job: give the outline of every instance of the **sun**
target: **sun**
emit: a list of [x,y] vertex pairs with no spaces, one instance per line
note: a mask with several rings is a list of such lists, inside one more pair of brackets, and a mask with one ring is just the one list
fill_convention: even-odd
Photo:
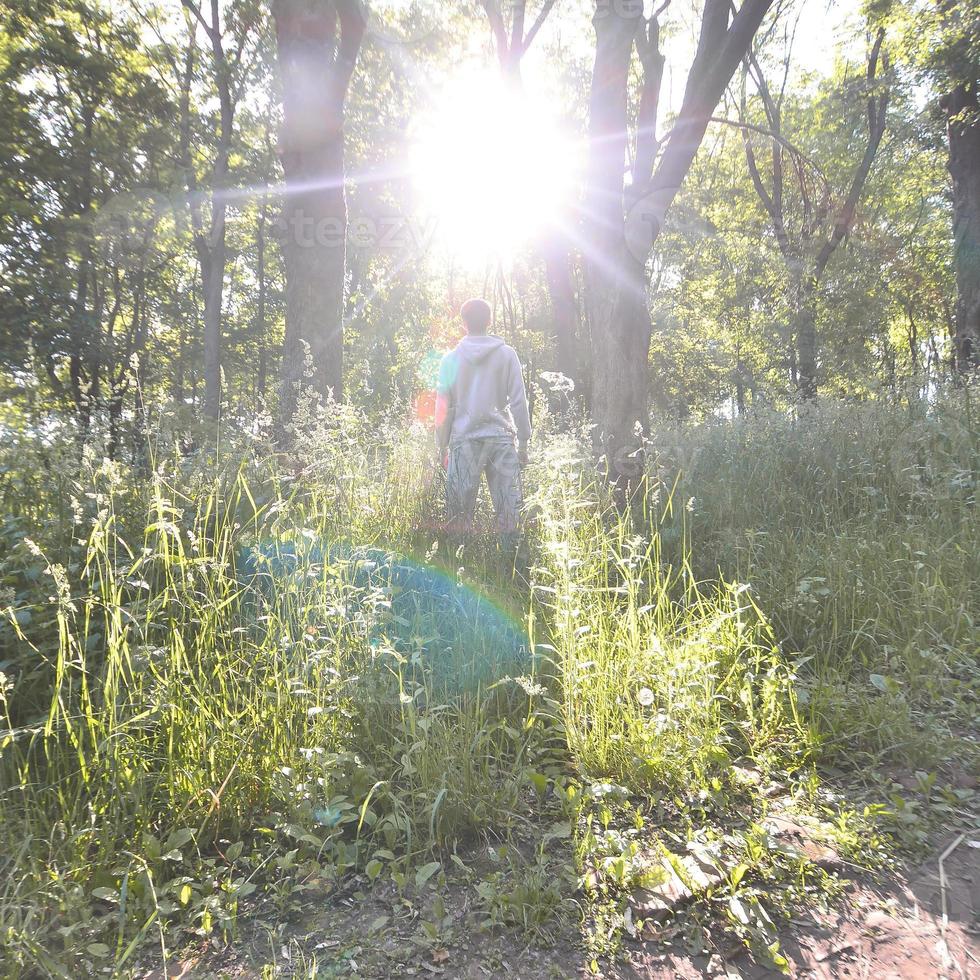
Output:
[[553,224],[560,222],[571,200],[576,182],[578,155],[576,143],[567,136],[543,106],[534,103],[493,74],[480,73],[456,78],[421,125],[411,151],[411,173],[420,209],[436,221],[436,238],[454,257],[476,261],[492,258],[510,258]]

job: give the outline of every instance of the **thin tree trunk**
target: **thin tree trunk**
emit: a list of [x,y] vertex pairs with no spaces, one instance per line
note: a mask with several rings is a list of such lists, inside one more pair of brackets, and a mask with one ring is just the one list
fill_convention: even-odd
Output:
[[69,358],[69,381],[73,402],[84,432],[88,431],[90,419],[90,399],[85,389],[84,370],[82,359],[86,341],[90,340],[89,317],[87,309],[88,297],[88,286],[91,263],[91,246],[87,243],[83,246],[79,266],[74,305],[70,326],[71,350]]
[[[758,196],[771,221],[774,233],[789,274],[791,300],[795,309],[792,326],[796,348],[792,368],[800,399],[814,399],[818,392],[815,294],[828,262],[853,227],[859,202],[885,130],[889,95],[887,87],[879,94],[877,80],[880,59],[887,72],[889,59],[882,53],[885,31],[879,28],[870,52],[866,74],[868,139],[863,156],[854,171],[848,192],[835,216],[831,230],[814,255],[810,254],[816,226],[807,227],[807,220],[796,238],[791,237],[784,207],[784,144],[781,137],[782,95],[773,98],[759,62],[752,51],[748,52],[747,65],[757,85],[772,139],[772,163],[771,186],[768,190],[757,164],[748,127],[742,130],[748,170]],[[792,171],[796,173],[805,216],[810,210],[810,196],[802,169],[797,162]],[[742,122],[747,122],[745,87],[743,77],[742,98]],[[788,59],[783,68],[788,72]]]
[[[192,214],[195,230],[195,246],[199,260],[204,298],[204,414],[208,419],[218,420],[221,407],[221,349],[223,288],[227,254],[226,241],[226,220],[227,208],[225,196],[234,129],[235,104],[231,90],[230,66],[224,49],[219,0],[210,0],[210,23],[204,19],[200,8],[190,0],[183,0],[183,5],[201,25],[210,40],[219,108],[219,124],[216,153],[212,174],[210,226],[205,231],[197,200],[193,198],[196,183],[189,155],[189,101],[185,104],[183,90],[181,94],[183,112],[181,141],[185,167],[192,194]],[[189,87],[193,63],[194,39],[192,34],[189,46],[184,82]]]
[[261,397],[265,395],[267,383],[267,369],[268,349],[266,333],[266,293],[267,289],[266,276],[265,248],[266,242],[265,233],[268,205],[268,197],[264,194],[258,218],[256,237],[257,257],[257,285],[256,324],[255,329],[259,353],[256,381],[256,394]]
[[[205,387],[204,400],[204,412],[207,418],[215,420],[220,416],[221,392],[221,325],[223,284],[225,263],[224,218],[223,213],[220,218],[212,217],[212,230],[214,245],[207,248],[207,255],[201,257],[201,270],[204,299],[204,362],[203,366]],[[214,203],[214,210],[224,210],[224,206]]]
[[954,368],[961,375],[980,367],[980,97],[980,82],[958,85],[942,101],[946,112],[949,147],[949,170],[952,182],[953,210],[954,260],[957,294],[953,342]]
[[558,372],[573,380],[577,378],[576,336],[577,332],[578,311],[572,276],[571,255],[563,238],[556,229],[548,237],[543,247],[548,288],[551,302],[556,342]]
[[818,389],[817,374],[817,349],[816,316],[812,291],[802,287],[797,292],[797,306],[795,311],[793,328],[797,352],[796,371],[796,379],[800,397],[805,400],[815,398]]

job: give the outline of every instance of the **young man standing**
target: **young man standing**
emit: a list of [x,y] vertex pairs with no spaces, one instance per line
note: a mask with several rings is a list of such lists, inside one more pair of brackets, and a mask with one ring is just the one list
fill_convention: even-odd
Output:
[[460,313],[467,333],[455,349],[443,358],[437,388],[436,413],[436,435],[439,451],[447,472],[447,510],[448,530],[455,535],[467,534],[472,528],[480,479],[485,474],[496,517],[496,526],[505,547],[512,552],[516,549],[522,498],[520,470],[526,464],[531,430],[522,370],[517,353],[500,338],[487,334],[491,321],[491,306],[483,299],[472,299],[463,304]]

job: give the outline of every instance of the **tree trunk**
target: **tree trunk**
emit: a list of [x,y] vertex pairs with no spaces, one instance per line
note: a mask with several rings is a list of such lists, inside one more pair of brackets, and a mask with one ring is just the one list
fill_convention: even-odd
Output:
[[808,289],[799,291],[793,326],[797,354],[796,367],[796,380],[799,396],[805,400],[815,398],[818,391],[816,317],[812,293]]
[[550,233],[543,247],[548,288],[551,301],[557,353],[557,370],[574,381],[577,377],[576,341],[578,312],[572,277],[571,258],[568,248],[559,231],[555,230]]
[[963,375],[980,366],[980,97],[980,81],[958,86],[942,100],[946,113],[949,144],[949,169],[952,181],[953,210],[954,260],[957,294],[954,338],[954,369]]
[[647,302],[645,269],[627,254],[620,254],[616,262],[618,273],[614,281],[605,276],[601,284],[593,277],[593,328],[602,340],[596,345],[593,362],[593,417],[597,425],[598,448],[606,463],[607,475],[623,499],[632,493],[643,470],[643,439],[649,431],[649,409],[650,383],[649,350],[652,328]]
[[196,180],[190,154],[190,87],[196,42],[194,32],[190,36],[180,97],[181,113],[180,148],[182,161],[192,198],[192,215],[204,297],[204,414],[208,419],[218,420],[221,407],[221,341],[223,289],[226,259],[226,201],[225,196],[234,131],[235,103],[231,90],[230,65],[224,49],[219,0],[210,0],[210,23],[205,19],[199,6],[192,0],[182,0],[183,5],[203,28],[211,44],[215,85],[219,104],[219,126],[212,178],[210,223],[205,231],[199,203],[195,198]]
[[256,335],[259,353],[256,382],[256,394],[261,398],[265,396],[267,381],[267,368],[268,348],[266,334],[266,297],[265,226],[267,218],[268,204],[268,196],[264,196],[258,217],[256,238],[257,258],[257,272]]
[[[643,471],[643,434],[648,426],[650,387],[648,360],[652,327],[647,304],[647,260],[663,227],[665,217],[697,153],[714,110],[773,0],[745,0],[736,12],[728,0],[705,0],[697,49],[674,126],[663,142],[657,138],[657,115],[664,60],[659,50],[660,26],[656,14],[644,19],[638,5],[612,5],[597,1],[595,14],[596,50],[590,98],[590,151],[585,208],[588,219],[587,293],[594,366],[593,414],[598,444],[621,503],[630,498]],[[629,134],[629,78],[634,45],[642,68],[636,143],[627,196],[624,180]]]
[[91,329],[87,306],[89,276],[91,264],[91,246],[87,241],[83,246],[79,267],[74,305],[70,322],[71,351],[69,358],[69,382],[74,406],[84,433],[88,432],[91,414],[89,393],[85,389],[83,362],[83,351],[91,342]]
[[[887,85],[879,92],[878,78],[879,60],[888,71],[888,56],[882,50],[885,32],[880,28],[870,51],[866,75],[868,139],[863,156],[854,171],[848,192],[835,216],[829,233],[811,259],[811,245],[818,226],[803,227],[796,237],[791,237],[784,207],[785,149],[781,140],[782,92],[774,97],[767,84],[759,61],[750,50],[748,56],[748,68],[757,85],[772,138],[772,163],[771,186],[767,187],[757,163],[748,128],[742,130],[749,173],[758,196],[771,221],[773,231],[790,276],[790,297],[795,309],[792,325],[795,349],[791,368],[800,399],[815,399],[818,390],[815,294],[829,260],[852,229],[861,196],[885,130],[889,97]],[[792,170],[797,177],[801,199],[806,202],[809,197],[803,169],[795,159]],[[743,78],[742,121],[747,123],[745,90]]]
[[213,211],[211,236],[213,244],[203,250],[200,259],[202,282],[204,297],[204,379],[205,383],[204,412],[207,418],[214,420],[219,419],[221,400],[221,327],[223,284],[225,265],[225,234],[224,205],[215,200],[213,204]]
[[286,321],[282,368],[281,416],[287,422],[294,415],[300,390],[309,386],[323,398],[342,396],[344,335],[343,328],[346,260],[347,209],[344,186],[344,108],[347,91],[365,29],[364,14],[356,0],[276,0],[273,5],[283,97],[282,163],[286,184],[286,197],[282,215]]
[[593,389],[592,406],[597,451],[604,458],[608,477],[625,494],[637,474],[638,446],[633,438],[636,425],[646,426],[648,399],[648,349],[652,327],[646,306],[646,277],[643,265],[631,257],[626,247],[624,217],[624,173],[628,133],[628,79],[637,25],[635,19],[614,8],[598,9],[593,20],[596,34],[596,50],[590,98],[589,136],[590,140],[586,209],[590,225],[590,251],[586,254],[587,302],[593,348]]

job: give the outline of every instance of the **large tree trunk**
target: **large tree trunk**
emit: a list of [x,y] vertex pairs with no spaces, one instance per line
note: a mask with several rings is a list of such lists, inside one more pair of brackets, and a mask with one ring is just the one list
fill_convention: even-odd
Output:
[[597,449],[605,462],[608,477],[623,495],[629,495],[643,472],[643,440],[649,429],[650,376],[649,351],[652,329],[646,291],[647,279],[644,267],[623,249],[615,258],[616,278],[612,280],[607,269],[598,274],[593,268],[592,285],[592,327],[600,339],[594,348],[592,414],[596,424]]
[[948,121],[949,161],[953,200],[954,263],[957,288],[954,345],[954,366],[957,372],[966,373],[980,366],[980,97],[980,82],[958,85],[943,101]]
[[[343,320],[346,253],[347,210],[343,184],[342,135],[304,153],[283,153],[283,164],[287,184],[287,203],[284,208],[283,241],[282,248],[286,279],[285,294],[285,334],[282,369],[284,418],[294,413],[299,389],[308,384],[323,397],[340,398],[342,394],[344,337]],[[288,189],[291,185],[308,188],[294,192]]]
[[322,397],[342,397],[344,332],[343,327],[346,262],[347,211],[344,186],[344,107],[348,87],[365,29],[364,13],[357,0],[277,0],[273,4],[283,96],[284,121],[281,142],[281,157],[286,183],[286,198],[282,213],[283,255],[286,278],[286,325],[282,367],[281,416],[287,422],[294,415],[300,390],[308,385]]
[[[595,17],[596,51],[590,99],[590,150],[586,212],[588,224],[587,288],[594,368],[593,414],[598,445],[621,502],[629,498],[643,470],[643,434],[648,426],[650,383],[648,361],[652,328],[648,308],[646,263],[669,209],[698,151],[714,109],[773,0],[746,0],[734,14],[729,0],[706,0],[697,50],[688,78],[682,104],[669,135],[662,143],[657,137],[657,118],[664,59],[659,50],[660,26],[656,15],[645,19],[636,5],[612,5],[597,1]],[[628,196],[624,185],[629,127],[628,82],[634,45],[642,68],[635,150]]]
[[[585,208],[589,229],[586,263],[587,304],[592,344],[593,374],[592,410],[597,448],[606,463],[608,477],[624,489],[635,474],[635,446],[633,435],[637,423],[646,426],[648,399],[648,351],[651,328],[647,310],[645,269],[627,252],[624,219],[624,172],[628,134],[628,80],[637,23],[635,18],[609,6],[597,9],[593,22],[596,34],[596,50],[590,98],[590,151]],[[632,289],[624,289],[624,279],[630,283]],[[632,303],[624,302],[632,294]]]

